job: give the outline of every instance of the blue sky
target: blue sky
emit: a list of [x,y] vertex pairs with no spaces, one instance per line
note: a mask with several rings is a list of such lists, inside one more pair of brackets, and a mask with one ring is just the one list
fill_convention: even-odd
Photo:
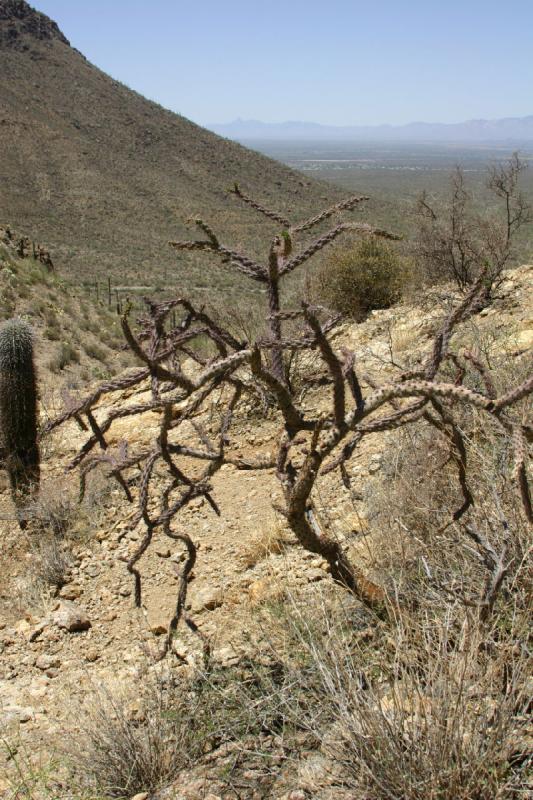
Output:
[[77,49],[104,71],[143,94],[201,124],[228,121],[238,117],[269,121],[302,120],[341,125],[390,123],[401,124],[417,120],[446,122],[533,114],[533,0],[320,0],[72,0],[29,0],[35,7],[52,17]]

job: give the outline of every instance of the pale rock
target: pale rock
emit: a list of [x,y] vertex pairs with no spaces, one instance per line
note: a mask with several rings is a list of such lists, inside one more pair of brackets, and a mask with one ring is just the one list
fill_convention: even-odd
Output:
[[75,584],[67,584],[60,589],[59,596],[60,598],[68,600],[75,600],[79,598],[82,592],[81,588]]
[[79,632],[88,630],[91,626],[91,622],[83,609],[69,601],[62,601],[52,615],[52,620],[57,626],[70,632]]
[[29,706],[23,707],[16,705],[6,707],[2,710],[3,720],[7,722],[15,720],[22,724],[30,721],[34,719],[35,713],[33,707]]
[[201,508],[204,504],[205,502],[203,497],[197,497],[193,499],[188,503],[188,507],[193,510],[197,510]]
[[218,589],[207,588],[196,591],[191,599],[191,609],[195,614],[203,611],[211,611],[219,607],[223,604],[223,599],[221,591]]
[[533,348],[533,325],[532,325],[519,333],[516,338],[518,346],[522,348]]
[[26,619],[20,619],[16,624],[14,630],[18,633],[22,634],[27,635],[30,630],[31,630],[31,626],[30,622]]
[[87,650],[84,655],[86,661],[90,663],[94,663],[96,661],[100,658],[100,653],[94,648],[90,648],[92,649]]
[[235,665],[239,660],[239,655],[234,651],[232,647],[223,647],[218,649],[213,652],[213,659],[223,666],[228,666]]
[[282,586],[270,577],[263,577],[251,583],[248,589],[248,596],[250,601],[254,606],[272,600],[278,600],[282,598],[284,593]]
[[317,582],[322,580],[326,577],[323,570],[322,570],[322,564],[320,568],[313,568],[306,571],[305,576],[310,583]]
[[50,669],[55,669],[59,668],[61,663],[60,659],[56,656],[51,655],[47,654],[43,654],[38,656],[35,662],[35,666],[42,671],[46,671]]

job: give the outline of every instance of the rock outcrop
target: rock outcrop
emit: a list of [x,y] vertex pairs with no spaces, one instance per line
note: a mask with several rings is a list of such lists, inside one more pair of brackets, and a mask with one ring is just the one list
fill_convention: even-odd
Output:
[[28,48],[27,36],[42,41],[58,40],[69,46],[69,42],[60,30],[56,23],[44,14],[36,10],[23,0],[0,0],[0,45],[5,45],[24,50]]

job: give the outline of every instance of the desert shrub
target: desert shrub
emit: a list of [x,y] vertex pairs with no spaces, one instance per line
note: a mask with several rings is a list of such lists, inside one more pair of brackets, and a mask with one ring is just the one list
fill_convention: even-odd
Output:
[[58,323],[53,325],[50,325],[46,327],[42,335],[47,339],[51,341],[59,341],[61,337],[61,329]]
[[107,358],[107,354],[104,348],[95,342],[87,341],[83,341],[83,348],[88,357],[102,362],[106,362]]
[[[463,441],[464,453],[460,456],[450,428],[438,430],[424,418],[413,428],[391,432],[382,465],[383,477],[379,489],[369,489],[367,499],[372,528],[376,537],[377,569],[395,577],[396,590],[408,598],[411,607],[425,601],[445,609],[448,595],[461,598],[466,610],[470,603],[480,611],[491,581],[487,560],[494,565],[499,557],[505,567],[503,588],[495,598],[497,616],[499,604],[504,615],[506,603],[515,602],[523,609],[527,604],[527,597],[517,598],[520,593],[525,594],[524,565],[528,561],[530,548],[530,529],[512,475],[515,456],[501,426],[485,423],[477,409],[465,408],[456,414],[455,429]],[[494,391],[500,391],[512,381],[524,381],[528,373],[528,359],[511,361],[501,354],[492,358],[491,379]],[[522,399],[509,416],[509,423],[531,424],[531,404]],[[480,391],[484,388],[482,377],[471,377],[473,389]],[[457,518],[469,494],[471,501],[465,511]],[[462,461],[464,489],[458,480]],[[412,475],[424,475],[424,481],[413,482]]]
[[47,482],[42,485],[40,495],[28,507],[28,518],[34,530],[40,534],[51,535],[58,539],[68,538],[82,511],[79,506],[73,488],[60,482]]
[[329,308],[340,312],[359,321],[363,320],[371,310],[389,308],[400,298],[403,286],[406,281],[407,263],[389,246],[372,237],[364,239],[349,249],[336,249],[331,256],[324,261],[314,277],[313,292],[317,300]]
[[55,373],[62,371],[66,367],[73,363],[79,363],[80,359],[80,355],[78,350],[73,345],[68,342],[61,342],[58,350],[55,356],[49,361],[48,366],[51,371]]
[[247,568],[251,568],[272,554],[281,554],[286,550],[291,540],[285,527],[278,520],[271,525],[265,524],[258,534],[248,542],[242,553],[242,559],[243,565]]
[[73,554],[69,542],[58,538],[49,533],[42,534],[31,542],[31,555],[25,569],[17,578],[12,599],[13,605],[21,615],[32,614],[42,616],[49,611],[52,598],[56,596],[58,592],[71,578],[71,571],[74,561]]
[[171,782],[185,765],[189,751],[187,739],[188,729],[168,713],[168,698],[157,688],[151,687],[143,698],[142,713],[135,714],[131,708],[131,698],[106,688],[95,691],[89,711],[83,712],[83,741],[76,743],[73,758],[76,772],[86,784],[106,797],[129,797],[144,791],[152,792]]

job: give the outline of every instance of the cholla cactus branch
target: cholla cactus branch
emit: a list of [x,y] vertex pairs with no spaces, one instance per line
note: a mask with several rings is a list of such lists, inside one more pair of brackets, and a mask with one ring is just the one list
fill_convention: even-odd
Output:
[[280,410],[284,418],[287,432],[291,437],[304,428],[304,421],[301,413],[297,410],[292,401],[290,393],[287,387],[282,383],[262,365],[261,354],[259,349],[255,347],[250,363],[251,369],[255,377],[262,382],[273,392],[277,399]]
[[180,620],[184,612],[187,597],[188,583],[197,558],[197,549],[194,543],[188,534],[182,533],[174,533],[170,527],[170,522],[166,522],[165,533],[168,537],[181,542],[186,546],[187,554],[186,560],[179,576],[180,580],[178,590],[175,611],[173,616],[170,622],[168,632],[162,649],[157,659],[159,661],[163,659],[169,651]]
[[170,372],[154,360],[155,351],[151,356],[144,351],[134,336],[129,325],[127,317],[128,315],[128,309],[121,318],[122,329],[127,342],[133,352],[139,359],[147,364],[152,377],[156,376],[164,380],[176,381],[184,389],[189,391],[193,388],[192,384],[185,379],[182,374]]
[[241,272],[254,280],[265,283],[267,279],[264,267],[253,260],[236,251],[232,250],[219,243],[216,247],[211,241],[169,241],[169,245],[177,250],[182,250],[193,251],[197,250],[204,251],[209,251],[220,254],[225,262],[229,262]]
[[457,468],[459,483],[463,497],[463,503],[453,512],[451,521],[457,522],[473,504],[474,499],[467,480],[467,452],[463,437],[458,427],[451,416],[440,402],[433,398],[431,402],[433,409],[437,412],[439,419],[429,412],[425,410],[424,417],[428,422],[439,430],[450,440],[451,446],[450,454]]
[[363,196],[354,196],[344,201],[340,202],[318,214],[296,225],[291,227],[291,232],[295,233],[307,230],[315,226],[328,219],[335,214],[347,210],[351,210],[357,205],[362,202],[369,200],[369,197]]
[[233,188],[228,191],[237,197],[255,210],[261,213],[265,216],[281,224],[285,228],[290,228],[290,221],[284,217],[279,213],[271,210],[251,198],[241,190],[237,183],[235,183]]
[[126,375],[120,378],[102,384],[83,400],[75,406],[66,410],[65,412],[44,425],[41,431],[41,438],[77,415],[82,413],[96,405],[103,395],[127,389],[142,383],[150,374],[148,369],[142,369]]
[[527,460],[527,448],[523,431],[522,426],[518,424],[513,425],[512,441],[514,456],[513,476],[518,485],[524,511],[529,523],[533,524],[533,511],[530,491],[527,479],[527,472],[526,468]]
[[355,354],[343,347],[342,352],[345,359],[342,368],[342,374],[351,392],[353,398],[356,404],[356,409],[361,413],[364,409],[364,400],[362,390],[357,376],[354,369],[355,361]]
[[[98,443],[103,452],[107,450],[107,444],[104,435],[91,411],[87,411],[86,415],[91,429],[93,432],[94,438]],[[132,500],[131,493],[122,475],[118,471],[114,476],[116,480],[123,489],[126,497],[130,503]]]
[[533,392],[533,373],[519,386],[510,390],[505,394],[498,398],[494,402],[494,411],[497,413],[507,407],[516,403]]
[[468,360],[475,368],[481,377],[484,384],[486,393],[489,398],[494,399],[497,397],[497,392],[489,372],[478,356],[470,351],[466,350],[463,353],[464,358]]
[[305,319],[312,331],[323,358],[331,374],[333,382],[333,413],[336,426],[342,430],[345,424],[345,378],[341,363],[335,354],[317,319],[311,312],[306,304],[303,304]]
[[483,270],[478,277],[474,284],[461,303],[451,313],[446,320],[440,333],[436,336],[431,357],[426,368],[426,377],[430,380],[434,378],[442,361],[446,356],[451,338],[456,326],[466,318],[473,309],[480,295],[486,287],[487,283],[487,270]]
[[196,225],[204,232],[215,249],[218,249],[220,245],[217,237],[212,228],[202,219],[198,217],[193,220]]

